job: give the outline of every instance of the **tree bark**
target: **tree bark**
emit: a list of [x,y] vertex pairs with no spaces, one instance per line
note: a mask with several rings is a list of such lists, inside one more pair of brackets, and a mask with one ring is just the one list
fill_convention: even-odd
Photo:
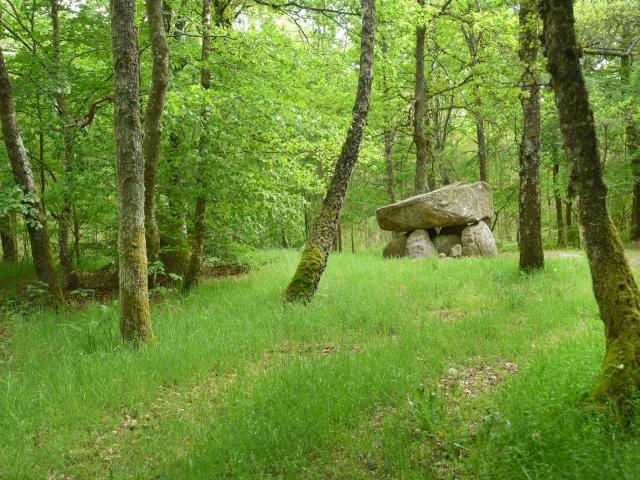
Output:
[[64,171],[63,200],[62,208],[58,215],[58,241],[60,262],[63,270],[67,289],[72,290],[77,288],[78,280],[74,270],[72,255],[69,244],[73,210],[73,201],[72,197],[73,185],[74,142],[73,127],[70,122],[66,103],[65,88],[62,76],[59,14],[60,0],[51,0],[52,43],[54,62],[56,89],[56,106],[58,115],[61,121],[64,147],[64,153],[62,162]]
[[557,143],[552,145],[552,159],[553,163],[552,168],[552,178],[556,216],[557,238],[557,243],[559,247],[565,245],[563,208],[562,200],[560,194],[560,189],[558,177],[559,173],[559,164]]
[[351,176],[357,160],[370,106],[374,56],[375,18],[375,0],[362,0],[362,24],[359,78],[351,125],[336,164],[332,179],[321,209],[313,225],[310,236],[295,274],[289,285],[283,294],[283,300],[288,302],[301,301],[309,301],[315,293],[328,260],[329,251],[336,233],[337,223]]
[[115,138],[118,188],[119,230],[118,244],[119,256],[120,328],[124,340],[135,345],[153,340],[148,295],[147,265],[144,217],[144,162],[142,147],[139,101],[140,89],[139,81],[140,75],[139,54],[135,21],[135,0],[111,0],[112,45],[114,62],[114,70]]
[[384,156],[386,172],[387,192],[388,201],[391,204],[396,202],[394,188],[394,176],[393,153],[393,148],[395,133],[393,130],[389,129],[384,131]]
[[[415,184],[414,193],[417,195],[427,192],[426,175],[426,168],[428,152],[427,141],[427,137],[424,130],[425,104],[425,91],[426,87],[425,74],[425,48],[426,26],[421,25],[416,28],[416,40],[415,59],[416,63],[415,78],[414,105],[414,116],[413,121],[414,132],[413,134],[416,147],[416,161]],[[420,6],[424,6],[424,0],[418,0]]]
[[[160,150],[162,126],[162,119],[169,78],[169,51],[165,33],[165,28],[162,10],[162,0],[146,0],[146,9],[150,32],[152,56],[152,74],[148,100],[145,113],[144,138],[142,147],[144,158],[144,174],[145,196],[144,208],[145,214],[145,230],[147,257],[149,264],[158,261],[160,246],[160,235],[156,217],[155,198],[157,170],[160,157]],[[149,275],[149,287],[155,286],[155,275]]]
[[571,172],[572,185],[577,195],[578,220],[583,230],[583,238],[591,273],[594,293],[605,328],[606,350],[601,376],[592,394],[594,401],[613,404],[621,416],[630,413],[630,402],[640,389],[640,293],[624,254],[623,246],[608,213],[606,201],[607,190],[603,180],[593,114],[589,104],[588,95],[580,65],[580,51],[576,40],[572,0],[542,0],[541,12],[544,23],[544,42],[560,119],[560,124]]
[[0,48],[0,114],[4,141],[16,183],[20,186],[25,194],[30,196],[32,200],[29,211],[25,216],[26,225],[31,244],[32,255],[38,279],[47,284],[51,295],[51,303],[58,306],[63,306],[65,301],[56,272],[54,259],[52,253],[46,220],[36,187],[31,167],[18,125],[11,85],[2,50]]
[[[200,273],[204,246],[206,226],[206,199],[203,193],[204,185],[200,185],[200,191],[196,200],[196,204],[194,222],[194,232],[191,255],[188,267],[185,276],[183,284],[183,290],[187,291],[193,287],[197,282]],[[200,81],[201,85],[205,90],[209,89],[211,75],[207,63],[210,56],[211,46],[210,30],[211,24],[211,0],[203,0],[202,27],[202,48],[201,59],[203,64]],[[199,149],[202,156],[205,145],[206,139],[204,134],[200,138]],[[203,174],[198,174],[199,180],[202,181]]]
[[520,145],[520,166],[519,175],[520,185],[519,208],[519,244],[520,256],[519,263],[522,271],[544,268],[544,257],[541,234],[540,156],[541,144],[541,130],[539,74],[537,68],[539,39],[538,34],[538,17],[533,0],[521,0],[519,18],[520,25],[519,46],[519,57],[524,69],[521,79],[522,87],[520,98],[523,114],[523,130]]
[[15,230],[15,214],[10,214],[0,218],[0,239],[2,244],[3,254],[3,261],[15,262],[19,260],[19,249],[17,237]]

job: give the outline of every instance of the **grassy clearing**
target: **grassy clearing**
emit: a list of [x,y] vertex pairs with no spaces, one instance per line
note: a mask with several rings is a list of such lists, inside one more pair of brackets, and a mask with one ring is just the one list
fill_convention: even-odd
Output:
[[602,333],[584,259],[572,257],[552,258],[544,272],[531,276],[518,274],[516,259],[440,261],[383,260],[373,253],[333,255],[316,299],[307,307],[281,304],[280,295],[297,263],[297,252],[263,252],[250,276],[204,284],[186,298],[170,298],[152,307],[157,344],[134,353],[121,345],[117,334],[117,305],[92,305],[80,311],[62,314],[11,315],[5,320],[0,375],[0,478],[372,478],[619,478],[640,477],[637,431],[633,427],[622,431],[584,409],[579,400],[593,382],[602,356]]

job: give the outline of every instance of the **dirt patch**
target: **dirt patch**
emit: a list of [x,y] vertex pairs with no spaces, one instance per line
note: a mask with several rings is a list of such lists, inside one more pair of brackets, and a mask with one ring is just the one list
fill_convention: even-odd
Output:
[[456,368],[450,368],[447,373],[440,380],[438,386],[445,396],[451,399],[458,399],[463,396],[466,399],[471,399],[477,396],[481,393],[498,384],[510,375],[514,375],[518,373],[518,365],[512,362],[504,361],[497,363],[489,364],[483,359],[478,359],[478,361],[472,365]]

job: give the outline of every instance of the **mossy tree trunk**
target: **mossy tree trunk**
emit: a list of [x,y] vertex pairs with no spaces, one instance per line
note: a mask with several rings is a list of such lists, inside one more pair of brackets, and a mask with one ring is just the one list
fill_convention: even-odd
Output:
[[2,259],[5,261],[15,262],[19,260],[19,249],[17,236],[15,230],[15,224],[16,222],[15,215],[11,214],[0,218],[0,238],[2,245],[3,254]]
[[[427,136],[424,129],[425,111],[425,91],[426,87],[425,72],[425,49],[426,29],[426,25],[421,25],[416,28],[416,38],[415,59],[416,63],[415,76],[413,130],[414,142],[416,146],[416,159],[415,186],[414,193],[417,195],[427,192],[426,171],[428,152]],[[424,7],[424,0],[418,0],[420,7]]]
[[540,91],[538,65],[537,67],[539,46],[537,9],[533,0],[522,0],[520,4],[519,21],[520,25],[519,44],[519,56],[524,69],[521,79],[522,87],[520,98],[523,114],[523,130],[520,145],[520,163],[519,178],[520,184],[519,207],[519,265],[522,270],[532,270],[544,268],[544,257],[541,233],[540,153],[541,143]]
[[74,136],[73,132],[74,128],[69,117],[67,108],[64,82],[62,76],[59,11],[60,7],[60,0],[51,0],[52,41],[56,90],[56,109],[62,125],[64,152],[62,159],[64,172],[63,201],[62,208],[58,215],[58,241],[60,262],[63,270],[67,289],[71,290],[77,288],[78,280],[74,270],[72,254],[69,244],[72,224],[73,204],[72,194],[73,188]]
[[[183,290],[187,291],[193,287],[196,283],[200,274],[204,247],[206,227],[206,200],[204,193],[203,174],[199,172],[198,179],[200,181],[199,190],[196,202],[194,221],[194,230],[191,255],[183,283]],[[211,48],[211,40],[210,36],[211,22],[211,0],[203,0],[202,21],[202,51],[201,56],[202,64],[200,84],[205,90],[209,89],[211,74],[207,64],[210,56]],[[205,133],[200,138],[199,150],[201,156],[203,156],[207,141]]]
[[337,225],[347,189],[357,160],[370,106],[371,90],[373,74],[375,25],[375,0],[362,0],[362,24],[359,78],[355,103],[352,115],[352,122],[336,164],[332,179],[321,209],[313,224],[308,241],[297,269],[292,280],[283,294],[283,300],[289,302],[310,300],[315,293],[327,263],[329,252],[336,234]]
[[580,50],[577,45],[572,0],[542,0],[541,13],[544,23],[544,44],[560,119],[560,124],[571,172],[572,187],[577,195],[577,215],[579,223],[583,230],[583,238],[591,273],[594,293],[605,328],[606,342],[606,351],[601,375],[592,395],[597,402],[614,404],[618,413],[624,415],[629,412],[629,401],[639,393],[640,383],[640,293],[624,254],[623,246],[608,213],[606,204],[607,190],[603,180],[593,115],[580,65]]
[[2,50],[0,48],[0,116],[4,141],[9,159],[16,183],[20,186],[25,194],[31,197],[29,213],[24,216],[30,241],[33,260],[37,275],[39,280],[47,284],[51,295],[52,304],[63,306],[65,301],[56,272],[45,215],[36,187],[31,167],[18,125],[10,79],[5,63]]
[[[157,170],[160,157],[160,150],[162,127],[162,119],[169,78],[169,51],[165,33],[165,28],[162,10],[162,0],[146,0],[146,11],[150,30],[152,57],[152,71],[149,95],[145,113],[144,138],[142,147],[144,158],[144,174],[145,196],[144,208],[145,214],[145,229],[147,258],[149,263],[155,262],[159,259],[160,241],[160,235],[156,215],[155,199]],[[151,274],[149,278],[149,287],[155,286],[155,275]]]
[[142,149],[142,133],[139,110],[140,100],[140,75],[139,54],[135,21],[135,0],[111,0],[112,45],[114,62],[114,75],[115,133],[118,193],[119,229],[118,243],[119,261],[120,328],[124,340],[134,345],[152,341],[153,337],[149,309],[144,209],[144,159]]

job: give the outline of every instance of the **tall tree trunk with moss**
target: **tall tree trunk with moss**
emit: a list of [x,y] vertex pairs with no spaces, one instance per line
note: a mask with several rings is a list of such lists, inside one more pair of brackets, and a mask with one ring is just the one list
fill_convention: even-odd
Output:
[[2,49],[0,49],[0,114],[4,142],[16,183],[21,187],[24,193],[30,197],[30,211],[24,216],[30,241],[33,260],[38,279],[48,285],[53,304],[62,306],[65,302],[56,272],[46,220],[36,187],[31,167],[18,125],[10,79],[5,63]]
[[594,120],[580,64],[580,50],[577,45],[572,0],[542,0],[541,13],[544,23],[544,44],[560,119],[560,124],[570,167],[572,187],[577,195],[578,220],[583,230],[583,238],[591,273],[594,293],[605,328],[606,342],[606,351],[601,375],[592,395],[596,401],[613,404],[621,416],[630,413],[630,402],[640,392],[640,293],[624,253],[623,246],[607,211],[607,190],[603,180]]
[[5,261],[15,262],[19,260],[19,252],[18,241],[15,229],[15,224],[16,222],[14,214],[9,214],[3,217],[0,217],[0,238],[2,245],[3,254],[2,259]]
[[[183,290],[188,291],[197,281],[200,273],[204,248],[205,235],[206,229],[206,199],[204,196],[204,186],[202,183],[202,174],[198,174],[198,181],[200,182],[199,191],[196,202],[194,221],[194,232],[190,259],[183,283]],[[201,55],[202,65],[200,83],[204,90],[209,90],[211,74],[207,64],[209,59],[211,50],[211,39],[210,35],[211,23],[211,0],[203,0],[202,27],[202,51]],[[204,154],[204,149],[206,145],[206,137],[204,133],[200,139],[199,151],[202,157]],[[200,159],[200,163],[204,160]]]
[[[158,261],[160,246],[160,235],[156,215],[155,201],[156,181],[160,152],[163,113],[169,78],[169,51],[165,33],[165,28],[162,10],[162,0],[146,0],[146,11],[150,29],[152,60],[152,71],[148,102],[146,107],[144,129],[144,138],[142,148],[144,157],[145,213],[145,228],[147,257],[149,264]],[[149,279],[149,287],[155,286],[155,274],[150,274]]]
[[362,24],[359,78],[355,103],[352,114],[352,122],[336,164],[332,178],[322,207],[313,224],[309,238],[296,272],[288,287],[283,294],[283,300],[288,302],[309,301],[315,293],[327,263],[329,252],[336,234],[337,226],[348,185],[357,161],[370,106],[374,56],[375,18],[375,0],[362,0]]
[[537,67],[539,45],[537,8],[533,0],[521,0],[519,18],[520,25],[519,46],[519,56],[524,69],[521,79],[522,87],[520,98],[523,114],[523,130],[520,145],[520,169],[519,174],[520,184],[519,207],[519,264],[522,271],[544,268],[544,258],[541,231],[540,155],[541,141],[540,92],[538,66]]
[[135,345],[153,340],[149,306],[144,211],[144,159],[142,151],[142,132],[139,113],[140,75],[139,54],[135,21],[135,0],[111,0],[112,45],[114,62],[114,73],[115,135],[118,191],[119,233],[118,240],[119,262],[120,329],[124,340]]
[[69,244],[72,224],[73,204],[72,196],[73,184],[74,140],[73,130],[66,105],[65,87],[62,74],[60,30],[59,14],[60,0],[51,0],[52,41],[54,64],[54,72],[56,87],[56,109],[61,122],[64,147],[62,162],[64,171],[63,198],[62,208],[58,215],[58,241],[60,262],[64,273],[67,289],[76,289],[78,281],[74,269],[71,250]]
[[[427,136],[424,129],[425,111],[425,91],[426,87],[425,72],[425,49],[426,27],[423,23],[416,28],[416,37],[415,60],[416,62],[415,79],[413,129],[414,142],[416,146],[416,159],[415,186],[414,193],[417,195],[427,192],[426,173],[426,169],[428,153]],[[424,7],[424,0],[418,0],[420,7]]]

